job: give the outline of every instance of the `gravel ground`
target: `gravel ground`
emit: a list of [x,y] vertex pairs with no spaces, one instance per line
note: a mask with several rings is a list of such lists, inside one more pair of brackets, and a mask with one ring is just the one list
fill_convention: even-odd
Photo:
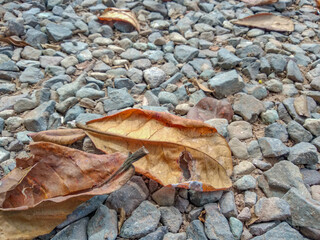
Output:
[[[189,190],[164,187],[142,176],[136,175],[121,189],[107,196],[96,196],[74,213],[77,217],[68,219],[49,234],[38,239],[145,239],[185,240],[220,239],[226,240],[237,239],[320,239],[320,174],[319,170],[320,132],[320,38],[319,19],[312,0],[285,0],[269,5],[249,7],[243,2],[234,0],[220,1],[178,0],[166,2],[147,0],[142,1],[118,0],[48,0],[12,1],[0,0],[0,33],[9,36],[16,35],[31,45],[20,49],[0,42],[0,174],[5,175],[15,167],[15,158],[27,156],[29,139],[27,133],[72,126],[73,121],[84,122],[128,108],[138,108],[168,112],[185,117],[202,120],[213,126],[227,139],[233,155],[234,170],[232,176],[233,188],[228,191],[202,193]],[[268,12],[288,17],[294,22],[294,32],[282,33],[234,25],[232,21],[260,12]],[[133,11],[141,25],[140,34],[127,24],[115,23],[113,27],[99,23],[96,15],[107,7],[127,8]],[[217,98],[221,110],[207,108],[203,114],[194,114],[195,106],[210,102]],[[117,228],[121,207],[128,214],[119,232]],[[86,151],[95,151],[89,139],[85,139],[82,148]],[[253,223],[250,219],[255,215],[259,220]],[[210,93],[206,88],[215,91]]]

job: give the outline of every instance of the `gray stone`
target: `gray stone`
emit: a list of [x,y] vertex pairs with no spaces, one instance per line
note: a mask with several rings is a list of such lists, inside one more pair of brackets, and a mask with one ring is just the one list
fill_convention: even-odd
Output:
[[276,138],[282,141],[283,142],[287,142],[288,140],[288,133],[285,126],[282,124],[278,123],[275,123],[271,124],[265,128],[265,133],[264,131],[265,137],[274,138]]
[[207,239],[203,224],[202,223],[200,220],[193,220],[189,225],[186,230],[187,238],[188,239],[206,240],[208,240]]
[[217,75],[209,80],[208,84],[210,88],[214,90],[214,93],[216,97],[221,98],[238,92],[242,90],[244,86],[244,83],[242,79],[238,74],[236,70],[233,70]]
[[241,191],[245,190],[254,189],[256,187],[257,183],[255,179],[255,178],[250,175],[245,175],[235,182],[234,185],[237,189]]
[[52,86],[53,85],[60,82],[65,84],[66,83],[72,82],[71,81],[71,77],[68,75],[58,75],[60,76],[56,76],[51,78],[46,81],[43,82],[42,86],[45,88],[51,88]]
[[259,236],[265,233],[276,226],[278,224],[275,222],[268,222],[266,223],[259,223],[251,225],[249,228],[250,233],[255,236]]
[[163,91],[161,92],[160,92],[158,96],[159,98],[159,103],[162,104],[166,104],[170,103],[175,106],[178,105],[178,100],[175,94],[173,93]]
[[256,167],[260,169],[265,171],[266,170],[270,169],[272,166],[270,163],[266,162],[256,159],[255,158],[252,162]]
[[160,227],[155,231],[142,238],[139,239],[141,240],[160,240],[164,239],[164,237],[168,232],[168,227],[162,226]]
[[229,223],[230,227],[232,233],[235,238],[236,239],[240,239],[243,229],[243,223],[239,220],[236,218],[232,217],[229,219]]
[[[88,44],[83,42],[69,42],[69,41],[61,44],[62,50],[67,53],[69,54],[74,53],[72,54],[76,54],[81,51],[86,49],[88,46]],[[67,67],[63,65],[63,61],[62,64],[61,62],[62,66]],[[73,55],[72,57],[75,58]],[[72,56],[68,56],[70,57]]]
[[105,100],[104,103],[104,110],[107,112],[114,110],[118,110],[123,108],[130,107],[134,105],[134,100],[130,94],[128,93],[126,88],[121,88],[123,89],[114,89],[110,91],[108,90],[108,95],[109,99]]
[[37,60],[35,61],[39,60],[39,58],[42,53],[42,51],[34,48],[30,46],[26,46],[21,53],[21,57],[28,60]]
[[78,54],[77,53],[77,58],[80,63],[86,61],[90,61],[92,58],[92,54],[90,50],[87,49],[82,51]]
[[178,45],[180,46],[176,46],[174,52],[174,57],[181,63],[186,63],[194,58],[198,56],[199,52],[200,51],[196,48],[185,45]]
[[315,185],[320,185],[320,174],[319,172],[315,170],[311,170],[306,168],[304,168],[300,170],[300,171],[303,177],[303,180],[305,184],[310,186]]
[[263,174],[268,185],[264,186],[261,181],[263,179],[258,178],[259,187],[263,189],[267,197],[282,197],[287,191],[293,187],[297,188],[305,197],[310,197],[310,194],[303,182],[302,176],[299,170],[299,168],[289,161],[282,161],[277,163],[270,169]]
[[76,123],[80,123],[84,124],[89,121],[95,119],[101,118],[104,116],[100,114],[86,113],[80,113],[75,119]]
[[247,148],[245,143],[240,141],[240,140],[236,138],[232,138],[228,143],[233,155],[237,158],[242,159],[248,159],[249,155],[248,154]]
[[308,142],[312,140],[313,138],[312,134],[308,131],[302,126],[297,122],[293,120],[294,121],[290,121],[287,126],[288,130],[288,133],[291,139],[297,143],[302,142]]
[[[261,100],[268,96],[268,92],[264,86],[257,84],[245,84],[244,92],[250,95],[252,95],[256,98],[260,100]],[[255,76],[258,74],[254,74]],[[250,78],[252,78],[251,76]]]
[[286,123],[289,123],[292,119],[291,117],[287,111],[285,107],[282,103],[279,103],[278,106],[278,114],[281,120],[282,120]]
[[210,119],[204,122],[207,124],[208,124],[213,127],[218,131],[218,133],[225,137],[229,136],[228,135],[228,129],[227,131],[228,124],[228,120],[226,119],[217,118],[215,119]]
[[264,239],[273,240],[304,240],[304,238],[298,231],[291,227],[290,226],[288,223],[284,222],[280,223],[280,224],[268,231],[264,234],[263,235],[252,238],[252,240],[266,240]]
[[64,123],[66,123],[70,121],[75,120],[80,114],[85,112],[84,108],[80,107],[79,105],[75,105],[66,112],[64,120]]
[[304,79],[304,78],[298,66],[294,61],[290,60],[287,65],[287,78],[288,78],[294,81],[294,82],[298,82],[303,83]]
[[22,73],[19,78],[19,81],[23,83],[26,83],[33,84],[37,83],[44,78],[44,75],[40,69],[33,67],[27,67]]
[[240,140],[244,140],[253,137],[251,124],[245,121],[237,121],[233,122],[227,127],[230,138],[237,138]]
[[262,153],[264,157],[279,157],[287,155],[289,152],[289,151],[288,147],[284,145],[281,141],[281,140],[275,138],[263,137],[264,138],[259,138],[258,140]]
[[4,149],[0,147],[0,162],[3,162],[9,159],[10,157],[10,152],[9,152]]
[[316,164],[318,161],[318,155],[317,150],[315,146],[309,143],[304,142],[300,142],[302,143],[299,143],[290,148],[290,152],[288,158],[288,160],[297,165],[300,164],[310,164],[308,165]]
[[250,158],[258,158],[258,159],[262,158],[262,155],[260,147],[258,141],[254,140],[250,142],[247,147],[247,150]]
[[93,217],[89,220],[87,228],[88,240],[97,240],[102,239],[115,240],[117,236],[118,231],[117,229],[118,227],[117,214],[115,210],[112,210],[101,204],[95,213]]
[[175,196],[175,188],[173,187],[162,187],[157,191],[152,194],[152,198],[158,205],[163,206],[171,206],[174,204]]
[[269,61],[272,69],[277,73],[280,73],[284,71],[286,67],[287,63],[286,59],[283,55],[279,54],[268,54],[266,57]]
[[229,226],[228,221],[224,215],[220,213],[219,209],[217,204],[213,203],[211,203],[206,205],[205,206],[206,215],[205,220],[205,232],[209,239],[226,239],[230,240],[235,239],[232,234]]
[[228,218],[232,216],[235,217],[237,216],[237,209],[235,204],[234,193],[231,191],[227,191],[229,192],[224,193],[222,197],[219,201],[219,205],[220,205],[221,212],[224,216]]
[[244,202],[245,200],[245,206],[251,207],[256,204],[257,200],[257,194],[255,192],[249,191],[245,191]]
[[167,226],[169,231],[175,233],[177,233],[179,230],[182,223],[182,216],[180,212],[177,208],[173,207],[161,207],[159,208],[161,215],[161,219],[160,221],[165,225],[163,226]]
[[138,208],[135,209],[130,217],[126,220],[121,228],[120,235],[121,237],[128,238],[139,238],[144,236],[152,232],[156,229],[160,219],[160,211],[156,208],[157,207],[148,201],[145,201],[140,204]]
[[314,144],[320,153],[320,137],[318,137],[316,138],[312,141],[313,146]]
[[242,210],[237,217],[237,219],[238,219],[243,222],[244,222],[248,221],[251,217],[251,215],[250,208],[248,207],[243,208]]
[[175,200],[174,207],[175,207],[182,213],[183,213],[187,212],[189,204],[189,201],[188,200],[183,198],[179,196],[177,196]]
[[213,203],[219,201],[223,193],[223,191],[205,192],[200,192],[192,190],[190,190],[189,193],[190,202],[196,206],[203,206],[208,203]]
[[19,69],[15,63],[15,62],[10,60],[5,62],[4,62],[0,64],[0,70],[7,71],[11,71],[18,72],[19,70]]
[[96,100],[105,97],[105,92],[103,91],[97,90],[92,88],[82,87],[81,89],[77,91],[76,96],[76,97],[81,98],[88,98],[94,100]]
[[0,86],[0,94],[7,94],[12,93],[16,91],[16,87],[15,84],[7,83],[1,83]]
[[149,84],[151,88],[155,88],[159,86],[159,85],[165,81],[166,77],[166,75],[164,71],[159,68],[155,67],[153,67],[148,69],[143,72],[144,74],[144,78],[148,84]]
[[237,94],[233,106],[234,112],[239,115],[244,118],[243,119],[252,123],[256,121],[258,118],[259,114],[265,111],[265,107],[264,104],[253,96],[245,94]]
[[319,239],[320,237],[320,230],[309,227],[301,227],[300,230],[301,233],[306,237],[310,239]]
[[49,38],[55,42],[59,42],[60,41],[71,37],[72,35],[72,31],[68,28],[62,25],[60,25],[53,23],[48,23],[46,26],[47,33]]
[[87,240],[87,227],[89,219],[88,216],[77,221],[66,227],[56,234],[52,239],[55,240],[67,240],[72,239],[83,240]]
[[53,114],[56,102],[52,100],[43,103],[33,110],[28,113],[24,118],[24,125],[27,130],[37,132],[47,130],[47,126],[48,120],[50,115]]
[[239,175],[250,174],[254,169],[255,171],[255,167],[251,162],[247,161],[241,161],[238,165],[234,166],[233,173],[235,175]]
[[290,217],[291,216],[290,207],[288,203],[284,200],[276,197],[266,198],[262,197],[264,198],[259,199],[255,206],[255,214],[259,219],[259,221],[265,222],[277,220],[284,220]]
[[26,39],[25,41],[31,45],[31,46],[36,47],[40,44],[44,44],[47,43],[48,39],[46,34],[38,30],[31,28],[27,31],[26,35]]
[[142,58],[142,53],[139,51],[133,48],[128,48],[125,52],[121,53],[120,56],[121,58],[126,59],[130,61],[132,61]]
[[161,62],[163,60],[164,54],[162,51],[158,50],[149,50],[145,52],[144,52],[142,56],[145,57],[147,57],[153,64]]
[[0,133],[3,131],[4,127],[4,119],[2,118],[0,118]]
[[287,98],[283,100],[283,104],[287,110],[288,112],[294,120],[301,124],[303,124],[305,119],[305,117],[302,117],[298,115],[295,109],[294,102],[295,102],[295,98]]
[[309,119],[306,119],[304,124],[303,127],[304,127],[312,133],[313,135],[317,137],[320,136],[320,119],[313,119],[307,118]]
[[320,230],[320,206],[319,202],[309,199],[304,196],[300,193],[298,189],[294,188],[291,188],[283,197],[283,199],[289,203],[291,212],[291,216],[292,224],[295,226],[309,227],[311,226],[316,229]]
[[235,68],[241,61],[241,59],[230,52],[226,49],[225,48],[221,48],[218,52],[218,60],[222,68],[227,70]]
[[[111,193],[108,198],[107,201],[107,205],[109,206],[113,209],[124,208],[125,211],[127,215],[130,215],[143,201],[147,199],[149,192],[147,187],[141,177],[135,176],[131,178],[131,180],[118,190]],[[128,199],[130,199],[129,203]]]
[[175,233],[177,234],[172,233],[168,233],[164,235],[163,240],[186,240],[187,236],[185,232],[180,232],[182,233]]
[[149,0],[144,0],[142,4],[143,4],[146,9],[151,11],[154,12],[158,12],[162,14],[164,16],[168,15],[167,14],[167,10],[164,4],[159,3],[155,1]]
[[86,73],[81,74],[76,80],[71,83],[64,85],[56,90],[59,96],[60,101],[63,101],[70,97],[71,97],[75,96],[76,92],[83,86],[84,86],[86,81],[85,76],[86,78]]
[[261,113],[261,117],[262,121],[266,124],[270,124],[276,122],[279,118],[277,111],[273,109],[269,110],[266,110],[268,111]]
[[266,86],[267,89],[272,92],[277,93],[281,93],[283,89],[283,85],[281,81],[275,79],[271,79],[271,80],[265,82]]

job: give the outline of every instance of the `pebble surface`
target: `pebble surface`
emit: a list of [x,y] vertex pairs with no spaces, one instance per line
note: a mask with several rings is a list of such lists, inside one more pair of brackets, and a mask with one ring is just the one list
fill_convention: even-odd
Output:
[[[115,0],[46,0],[20,1],[0,0],[1,35],[20,37],[31,46],[16,47],[0,42],[0,177],[9,173],[16,165],[15,158],[27,156],[30,139],[27,133],[73,126],[74,121],[82,123],[129,108],[137,108],[168,112],[184,117],[204,121],[217,129],[227,140],[233,155],[233,189],[207,193],[164,187],[150,179],[137,175],[119,190],[107,196],[96,196],[81,206],[49,234],[36,239],[164,239],[168,240],[207,239],[320,239],[320,166],[319,162],[320,140],[320,44],[319,15],[309,7],[315,5],[314,1],[305,0],[296,5],[295,1],[289,0],[267,5],[249,7],[242,1],[204,1],[176,0],[167,2],[150,0],[129,1]],[[288,17],[294,22],[294,32],[283,33],[234,25],[233,20],[264,12],[268,12]],[[126,8],[134,12],[141,26],[140,34],[129,24],[118,22],[112,27],[98,22],[96,16],[108,7]],[[97,151],[87,137],[83,142],[82,149],[88,152]],[[122,207],[125,211],[126,217],[122,226],[118,229],[119,211]],[[193,78],[214,93],[207,92],[193,82]],[[255,215],[259,218],[252,224],[247,224]]]

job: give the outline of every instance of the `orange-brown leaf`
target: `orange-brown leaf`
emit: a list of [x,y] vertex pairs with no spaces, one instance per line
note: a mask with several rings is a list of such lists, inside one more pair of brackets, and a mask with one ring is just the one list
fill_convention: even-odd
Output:
[[130,24],[135,28],[136,28],[139,33],[140,31],[140,25],[134,13],[129,10],[113,8],[107,8],[100,17],[97,18],[101,21],[115,22],[118,21],[126,22]]
[[134,173],[133,166],[129,167],[127,171],[122,172],[107,183],[105,182],[116,172],[126,159],[126,155],[120,153],[116,153],[107,155],[99,155],[91,154],[51,143],[41,142],[30,144],[30,150],[33,155],[32,160],[27,161],[23,169],[17,168],[4,177],[0,182],[0,239],[31,239],[39,235],[45,234],[49,232],[56,226],[66,219],[66,216],[72,212],[78,205],[96,195],[107,194],[118,189],[128,181]]
[[292,20],[286,17],[274,15],[270,13],[260,13],[232,22],[239,25],[253,27],[260,28],[273,31],[288,32],[292,32],[294,29],[294,25]]
[[225,139],[217,133],[216,129],[202,122],[186,119],[166,113],[157,112],[137,109],[129,109],[113,115],[91,121],[87,123],[87,127],[82,126],[97,148],[107,153],[116,152],[134,151],[144,145],[148,150],[149,154],[134,164],[136,171],[149,177],[157,181],[161,184],[194,189],[201,191],[211,191],[221,189],[226,189],[231,187],[231,181],[228,176],[232,173],[232,162],[230,149]]
[[202,90],[205,92],[209,93],[213,93],[215,91],[211,90],[202,84],[200,83],[199,82],[196,78],[194,78],[190,80],[195,84]]
[[83,130],[79,129],[59,129],[57,130],[51,130],[34,133],[30,133],[29,136],[36,142],[42,141],[54,143],[61,145],[68,145],[73,143],[84,138],[86,136]]
[[240,0],[246,3],[250,6],[256,6],[265,5],[272,4],[278,2],[278,0]]
[[4,37],[0,36],[0,41],[5,42],[12,45],[19,47],[31,46],[29,44],[24,41],[19,39],[14,39],[16,38],[9,36],[11,37]]

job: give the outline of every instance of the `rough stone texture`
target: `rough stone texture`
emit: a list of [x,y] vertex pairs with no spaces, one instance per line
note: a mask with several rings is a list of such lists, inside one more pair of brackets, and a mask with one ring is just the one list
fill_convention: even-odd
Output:
[[75,222],[68,226],[63,229],[52,238],[54,240],[67,240],[72,239],[87,240],[87,236],[86,229],[87,231],[87,226],[89,219],[90,218],[86,217]]
[[203,206],[208,203],[213,203],[220,200],[221,197],[223,193],[223,191],[204,192],[202,192],[190,190],[189,193],[190,202],[196,206]]
[[174,54],[175,58],[181,63],[185,63],[191,60],[199,54],[199,50],[196,48],[185,45],[180,45],[176,47],[175,46]]
[[299,143],[290,148],[289,157],[288,155],[288,160],[295,164],[311,164],[309,165],[316,164],[318,161],[318,155],[317,150],[315,146],[309,143],[302,142],[300,143]]
[[245,120],[250,122],[251,123],[255,122],[260,114],[261,113],[265,111],[265,107],[262,102],[257,99],[253,96],[245,94],[237,94],[233,106],[234,111],[235,113],[240,115]]
[[116,239],[118,231],[117,228],[117,214],[115,210],[112,210],[103,205],[100,205],[100,206],[97,210],[94,216],[89,220],[87,228],[88,240],[96,240],[106,238],[109,240],[113,240]]
[[242,177],[234,183],[234,186],[239,190],[246,190],[253,189],[255,188],[257,183],[256,182],[255,178],[250,175],[246,175]]
[[276,123],[275,123],[268,125],[265,129],[265,137],[276,138],[282,141],[283,142],[287,142],[288,140],[288,133],[285,126],[282,124]]
[[179,230],[183,220],[180,212],[177,208],[173,207],[161,207],[159,208],[161,215],[161,219],[160,221],[166,226],[167,226],[169,231],[175,233],[177,233]]
[[162,226],[160,227],[155,231],[149,234],[142,238],[139,239],[141,240],[160,240],[164,239],[164,237],[168,232],[168,228],[166,226]]
[[230,138],[237,138],[240,140],[244,140],[252,137],[253,136],[252,131],[252,127],[250,123],[243,121],[237,121],[229,124],[229,126],[227,127]]
[[309,199],[304,196],[300,193],[298,189],[295,188],[291,188],[283,197],[284,200],[287,201],[290,206],[292,224],[296,226],[310,227],[311,226],[316,229],[320,230],[320,206],[319,202]]
[[205,232],[209,239],[226,239],[224,240],[231,239],[229,240],[235,239],[232,233],[231,233],[228,221],[224,215],[220,213],[219,209],[217,204],[213,203],[205,205],[206,216],[205,221]]
[[126,220],[121,228],[120,232],[120,236],[124,238],[140,238],[154,231],[156,228],[159,222],[160,218],[160,211],[156,208],[157,207],[148,201],[143,201],[139,206],[139,207],[135,209],[130,217]]
[[229,192],[224,193],[219,202],[220,207],[221,211],[221,212],[224,216],[228,218],[232,216],[235,217],[237,216],[237,209],[235,204],[234,193],[231,191],[227,191]]
[[317,170],[312,170],[305,168],[304,169],[300,169],[301,175],[302,173],[304,183],[310,186],[315,185],[320,185],[320,172],[316,171]]
[[267,186],[263,186],[262,182],[258,179],[259,185],[263,190],[268,197],[281,197],[289,190],[293,187],[297,188],[305,197],[310,197],[310,194],[303,182],[302,176],[299,170],[299,168],[289,161],[282,161],[277,163],[270,169],[263,174],[267,181]]
[[[110,194],[107,200],[107,205],[111,207],[113,209],[124,208],[125,211],[127,215],[131,214],[136,207],[140,205],[140,203],[147,199],[149,192],[148,188],[147,187],[141,177],[135,176],[133,177],[132,177],[130,181],[118,190]],[[130,199],[130,201],[129,202],[126,200]]]
[[166,77],[166,73],[162,70],[161,69],[156,67],[151,67],[153,68],[146,69],[144,72],[144,78],[148,84],[149,84],[151,88],[155,88],[159,86],[159,85],[165,81]]
[[288,127],[288,133],[291,139],[298,143],[301,142],[308,142],[312,140],[312,134],[308,131],[302,126],[299,123],[295,121],[290,121],[288,124],[287,129]]
[[171,206],[174,204],[175,196],[175,188],[171,187],[163,187],[157,191],[156,192],[152,194],[152,197],[155,202],[161,206]]
[[209,87],[214,90],[214,95],[218,98],[222,98],[241,91],[244,87],[244,83],[242,79],[235,70],[231,70],[231,71],[226,72],[218,75],[210,79],[208,83]]
[[268,231],[264,234],[263,235],[252,238],[252,240],[263,240],[267,239],[274,240],[280,239],[287,240],[304,240],[304,238],[298,231],[291,227],[290,226],[288,223],[284,222],[282,222],[277,226]]
[[122,109],[128,107],[130,107],[134,105],[134,100],[130,94],[128,92],[126,88],[121,88],[123,89],[114,89],[110,91],[108,91],[108,95],[109,99],[108,99],[103,102],[104,104],[104,108],[105,112],[109,112],[109,111]]
[[207,239],[203,224],[202,223],[200,220],[193,220],[189,225],[186,230],[187,238],[188,239],[194,239],[203,240],[207,240]]
[[304,124],[303,127],[304,127],[315,136],[317,137],[320,136],[320,119],[306,119]]
[[258,140],[262,153],[264,157],[279,157],[285,155],[286,155],[289,153],[289,149],[278,139],[274,138],[264,137],[263,138],[259,138]]
[[259,219],[259,221],[266,222],[276,220],[284,220],[290,217],[291,216],[290,207],[288,203],[286,201],[276,197],[272,197],[270,198],[260,198],[258,202],[256,203],[255,208],[255,214]]
[[240,140],[236,138],[232,138],[228,143],[233,155],[237,158],[242,159],[248,159],[249,155],[248,154],[247,148],[245,143],[240,141]]
[[239,175],[250,174],[255,168],[255,167],[251,162],[247,161],[243,161],[238,164],[239,165],[234,166],[233,173],[235,175]]

